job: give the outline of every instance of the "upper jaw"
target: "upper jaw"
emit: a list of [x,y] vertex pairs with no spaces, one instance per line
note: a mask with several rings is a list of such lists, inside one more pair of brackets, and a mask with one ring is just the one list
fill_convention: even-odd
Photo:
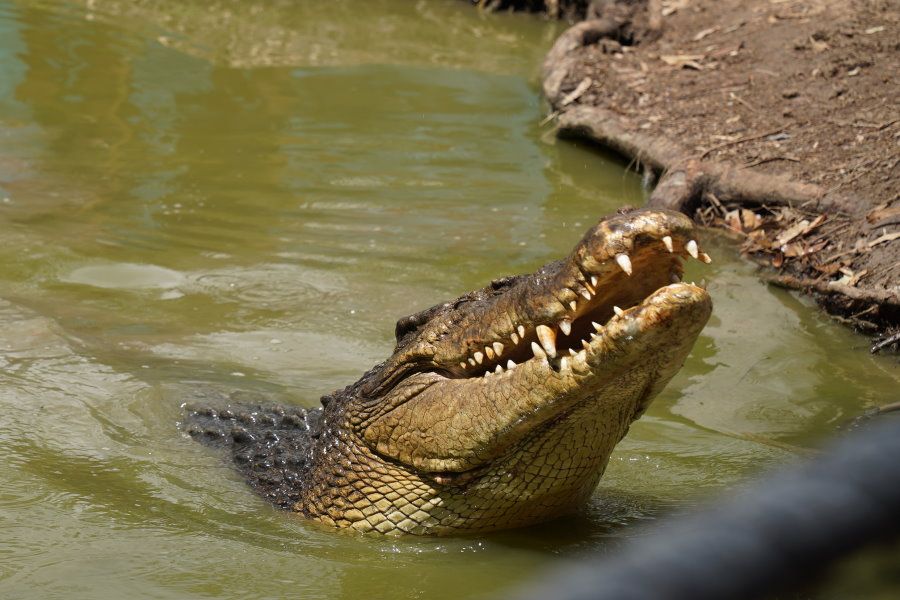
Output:
[[504,372],[534,357],[545,356],[558,366],[566,353],[578,353],[597,331],[595,325],[610,322],[620,312],[638,305],[658,289],[681,279],[684,259],[696,259],[707,263],[711,261],[693,238],[693,224],[681,214],[664,211],[641,211],[603,221],[587,233],[567,259],[543,269],[523,280],[499,297],[468,326],[452,332],[449,338],[435,348],[434,362],[453,378],[486,377]]
[[648,362],[655,358],[660,363],[675,363],[673,372],[682,366],[678,359],[688,352],[711,314],[712,304],[710,296],[704,288],[695,284],[678,282],[661,287],[637,304],[613,313],[603,324],[592,321],[587,328],[574,326],[562,342],[565,346],[558,346],[554,330],[539,325],[539,342],[531,342],[531,356],[506,368],[486,369],[481,377],[476,379],[488,387],[500,384],[521,385],[533,391],[535,384],[550,378],[554,381],[546,400],[576,390],[580,396],[593,392],[596,386],[612,381],[636,362]]
[[[677,282],[662,287],[634,306],[617,311],[603,324],[592,322],[587,330],[573,331],[568,338],[578,338],[577,347],[568,346],[564,351],[557,347],[552,354],[544,349],[553,342],[546,339],[550,334],[544,332],[542,345],[535,344],[532,350],[535,355],[512,369],[484,373],[484,379],[505,377],[514,378],[516,369],[527,366],[533,375],[538,373],[543,377],[552,377],[565,384],[564,388],[578,388],[585,394],[590,392],[598,385],[610,382],[636,362],[648,363],[655,359],[660,363],[675,363],[674,371],[682,365],[677,359],[688,352],[711,314],[712,304],[710,296],[704,288],[691,283]],[[557,387],[555,392],[560,393],[563,388]]]

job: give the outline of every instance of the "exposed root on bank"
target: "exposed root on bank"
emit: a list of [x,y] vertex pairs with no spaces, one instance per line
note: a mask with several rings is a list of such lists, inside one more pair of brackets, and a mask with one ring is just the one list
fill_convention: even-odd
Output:
[[[677,210],[691,215],[705,224],[735,230],[728,222],[748,208],[760,211],[751,213],[759,226],[737,231],[746,234],[759,231],[742,250],[762,265],[779,269],[778,273],[766,273],[763,277],[772,284],[813,294],[822,306],[855,327],[873,334],[900,322],[900,295],[886,290],[859,288],[837,281],[823,279],[847,267],[837,262],[807,264],[819,272],[820,278],[807,277],[802,270],[795,274],[783,273],[786,252],[788,259],[808,258],[825,247],[807,246],[797,248],[783,233],[790,230],[792,222],[799,226],[807,215],[842,215],[854,213],[854,206],[848,198],[828,193],[817,186],[794,181],[784,177],[760,174],[741,167],[691,157],[672,141],[635,132],[626,125],[625,119],[600,108],[578,106],[560,115],[557,122],[559,136],[586,139],[611,150],[634,162],[638,168],[658,180],[647,206]],[[778,215],[785,226],[764,228],[761,224],[771,215]],[[859,281],[850,274],[850,283]]]
[[[871,347],[870,353],[875,354],[888,347],[893,346],[897,347],[900,343],[900,331],[891,335],[885,336]],[[890,405],[891,410],[900,410],[900,402]]]
[[632,160],[659,180],[650,200],[651,206],[691,213],[698,207],[704,193],[711,193],[722,199],[746,206],[786,206],[808,208],[824,211],[852,212],[853,204],[845,197],[829,193],[814,185],[801,183],[782,177],[760,174],[744,168],[693,157],[672,141],[635,132],[626,119],[601,108],[578,106],[560,115],[557,123],[559,136],[588,139]]
[[[864,269],[851,270],[850,260],[870,251],[874,246],[895,240],[900,234],[885,233],[873,239],[858,239],[852,247],[844,247],[844,241],[833,244],[833,235],[852,220],[882,225],[900,217],[900,206],[880,205],[879,217],[865,211],[871,208],[833,187],[828,189],[784,176],[757,172],[751,168],[771,160],[797,161],[792,156],[776,156],[738,166],[709,157],[728,147],[779,135],[780,130],[751,133],[700,152],[690,152],[672,140],[642,131],[639,123],[625,115],[592,104],[580,105],[575,102],[593,83],[590,78],[576,74],[580,49],[594,45],[605,54],[607,43],[620,52],[622,47],[635,44],[660,33],[659,2],[609,2],[602,3],[599,17],[580,22],[561,35],[548,54],[543,65],[543,90],[556,118],[557,136],[586,139],[625,157],[656,182],[648,206],[681,211],[708,225],[729,229],[745,237],[744,252],[760,264],[775,270],[762,276],[772,284],[813,294],[826,310],[855,327],[872,334],[900,327],[900,289],[855,285],[871,274]],[[864,234],[878,235],[875,227],[866,228]]]

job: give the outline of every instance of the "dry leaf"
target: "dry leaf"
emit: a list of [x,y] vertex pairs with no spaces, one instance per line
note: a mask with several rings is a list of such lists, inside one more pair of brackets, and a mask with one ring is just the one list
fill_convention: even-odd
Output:
[[828,44],[823,41],[817,40],[811,36],[809,39],[810,44],[815,53],[820,53],[825,51],[830,48]]
[[851,286],[851,287],[855,286],[858,282],[860,280],[868,273],[868,269],[864,269],[860,271],[853,276],[850,281],[847,285]]
[[689,63],[697,63],[694,61],[703,60],[706,56],[701,54],[702,55],[660,55],[660,59],[667,64],[671,66],[677,66],[682,67]]
[[692,37],[693,41],[700,41],[711,34],[719,30],[719,26],[715,26],[710,28],[702,30]]
[[785,244],[782,248],[783,253],[785,257],[793,258],[805,255],[804,254],[804,248],[801,243],[794,242],[796,243]]
[[761,224],[761,220],[759,216],[751,210],[745,209],[741,209],[740,214],[742,224],[745,230],[756,230]]
[[725,216],[724,221],[731,230],[739,233],[743,233],[743,228],[741,220],[739,211],[733,210],[728,212]]
[[823,249],[829,244],[829,240],[823,240],[811,245],[806,248],[805,253],[807,255],[815,254]]
[[827,275],[832,275],[839,271],[840,263],[835,262],[827,265],[814,265],[815,269]]
[[784,231],[776,238],[775,243],[778,246],[783,246],[795,238],[803,233],[810,224],[807,220],[804,219],[794,224]]
[[775,268],[781,268],[784,262],[784,255],[779,252],[773,256],[772,261],[772,266]]
[[822,214],[815,218],[807,227],[803,232],[802,235],[808,235],[812,231],[818,227],[823,223],[824,223],[827,218],[827,214]]
[[565,96],[560,102],[561,106],[566,106],[581,96],[586,91],[590,88],[593,80],[589,77],[585,77],[574,90]]
[[684,8],[689,5],[689,0],[671,0],[667,1],[662,1],[662,7],[661,14],[665,17],[675,13],[678,10]]
[[896,217],[900,217],[900,203],[890,207],[890,201],[879,205],[874,208],[866,215],[866,219],[870,224],[874,224],[880,221]]

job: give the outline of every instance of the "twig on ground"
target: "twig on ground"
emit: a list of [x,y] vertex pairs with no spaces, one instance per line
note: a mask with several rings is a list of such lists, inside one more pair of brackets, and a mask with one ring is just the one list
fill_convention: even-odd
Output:
[[869,242],[868,243],[868,247],[872,248],[880,244],[888,242],[900,238],[900,232],[893,232],[895,233],[885,234]]
[[713,152],[724,148],[750,141],[758,140],[784,131],[783,126],[778,128],[758,135],[744,137],[739,139],[722,143],[714,146],[706,150],[699,158],[703,159]]
[[716,195],[711,192],[707,191],[705,194],[705,196],[713,207],[719,212],[720,216],[724,218],[727,214],[726,210]]
[[879,159],[875,158],[859,163],[850,170],[855,172],[852,177],[840,181],[830,188],[825,192],[828,193],[835,191],[841,187],[854,182],[866,173],[865,168],[875,163]]
[[735,94],[736,93],[730,91],[729,96],[743,105],[753,112],[757,112],[757,109],[748,102]]
[[797,162],[797,163],[801,162],[798,158],[790,156],[772,156],[770,157],[763,158],[743,165],[747,168],[753,167],[770,162],[783,160],[784,161]]

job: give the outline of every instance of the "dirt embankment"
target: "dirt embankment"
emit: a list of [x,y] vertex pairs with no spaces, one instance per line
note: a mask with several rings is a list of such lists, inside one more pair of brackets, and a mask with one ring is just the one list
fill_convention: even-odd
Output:
[[559,135],[584,137],[620,153],[658,181],[649,204],[683,210],[703,223],[725,229],[742,239],[745,254],[766,267],[762,274],[775,284],[811,292],[828,311],[862,330],[886,340],[900,331],[900,80],[900,4],[895,0],[595,0],[591,3],[559,1],[494,2],[497,8],[543,6],[553,14],[585,17],[560,37],[545,60],[543,85]]

